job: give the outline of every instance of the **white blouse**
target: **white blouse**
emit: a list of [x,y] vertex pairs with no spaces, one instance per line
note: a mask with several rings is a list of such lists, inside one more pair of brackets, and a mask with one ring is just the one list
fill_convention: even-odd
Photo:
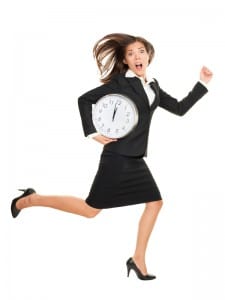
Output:
[[155,97],[155,94],[150,85],[150,81],[151,82],[155,81],[152,79],[151,80],[146,82],[142,77],[137,76],[134,72],[129,69],[128,69],[125,75],[125,77],[136,77],[140,79],[144,89],[148,98],[150,106],[153,102]]

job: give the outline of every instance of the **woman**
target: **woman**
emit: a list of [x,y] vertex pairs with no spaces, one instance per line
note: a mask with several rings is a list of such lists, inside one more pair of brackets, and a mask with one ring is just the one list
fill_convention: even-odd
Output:
[[[123,34],[110,34],[99,40],[94,47],[93,51],[101,76],[102,85],[80,96],[78,100],[80,113],[85,136],[91,137],[98,142],[104,145],[98,170],[94,180],[89,194],[86,200],[71,196],[43,196],[36,193],[34,189],[22,190],[23,194],[12,201],[11,210],[13,217],[17,217],[22,209],[33,206],[46,206],[90,218],[96,216],[102,209],[144,203],[145,207],[139,223],[136,246],[133,255],[126,262],[128,274],[132,269],[140,280],[151,280],[157,277],[148,273],[145,261],[145,257],[148,241],[162,205],[162,197],[155,181],[143,158],[147,153],[149,127],[153,113],[158,106],[178,115],[184,115],[207,91],[206,84],[212,79],[212,72],[204,66],[200,72],[200,79],[189,94],[180,102],[163,91],[159,86],[156,80],[148,81],[146,71],[154,55],[154,47],[144,38]],[[131,133],[122,139],[112,139],[97,133],[92,120],[92,104],[96,103],[98,99],[110,93],[122,94],[128,96],[136,105],[139,115],[139,120],[137,125]]]

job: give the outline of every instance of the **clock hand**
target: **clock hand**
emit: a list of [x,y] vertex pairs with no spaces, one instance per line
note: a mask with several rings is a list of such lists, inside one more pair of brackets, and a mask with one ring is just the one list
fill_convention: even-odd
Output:
[[118,106],[115,105],[114,112],[113,111],[112,121],[114,121],[115,115],[117,111],[118,107]]

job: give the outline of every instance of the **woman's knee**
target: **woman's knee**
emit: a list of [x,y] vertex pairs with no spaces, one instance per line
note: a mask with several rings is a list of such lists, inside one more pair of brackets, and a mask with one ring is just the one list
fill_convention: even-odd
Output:
[[97,209],[92,207],[90,207],[88,211],[86,216],[88,217],[86,218],[94,218],[95,217],[100,213],[101,209]]
[[146,207],[147,209],[151,209],[152,211],[152,209],[157,210],[159,211],[162,207],[163,206],[163,202],[162,200],[158,200],[156,201],[148,202],[146,203]]

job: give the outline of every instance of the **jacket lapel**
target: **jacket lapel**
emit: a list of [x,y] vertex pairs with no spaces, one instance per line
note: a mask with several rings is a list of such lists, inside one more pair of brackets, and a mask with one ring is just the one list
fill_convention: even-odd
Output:
[[131,90],[131,94],[135,93],[137,96],[137,101],[141,101],[142,103],[144,102],[146,106],[152,110],[153,109],[158,105],[159,101],[159,89],[157,81],[155,80],[151,82],[150,81],[150,85],[155,94],[155,98],[151,106],[149,104],[149,100],[147,96],[140,80],[136,77],[124,77],[124,75],[119,77],[120,86],[121,86],[123,90],[127,90],[128,97],[130,93]]
[[149,101],[147,96],[142,85],[141,80],[136,77],[128,77],[126,78],[129,84],[135,93],[137,94],[139,100],[140,97],[141,101],[145,101],[143,102],[149,107],[147,108],[151,107],[149,105]]
[[151,109],[155,109],[156,107],[157,106],[158,106],[160,98],[159,97],[159,89],[158,82],[154,79],[155,80],[150,82],[150,86],[154,92],[155,94],[155,98],[151,106]]

